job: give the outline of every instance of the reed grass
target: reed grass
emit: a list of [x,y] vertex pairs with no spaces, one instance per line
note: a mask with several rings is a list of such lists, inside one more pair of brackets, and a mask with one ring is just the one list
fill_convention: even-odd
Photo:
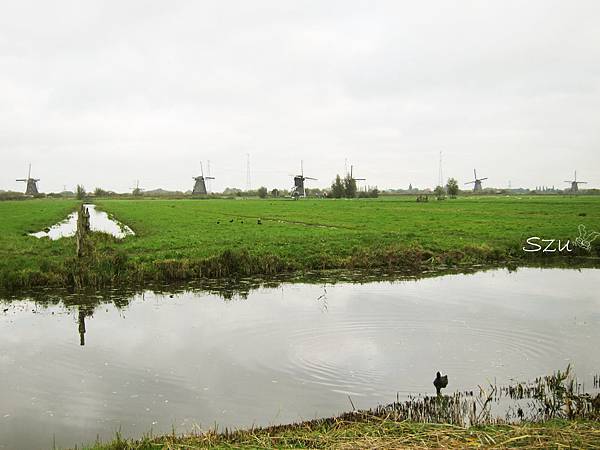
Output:
[[295,426],[276,427],[227,433],[209,432],[192,436],[181,437],[167,436],[153,438],[149,437],[134,441],[117,438],[113,442],[86,447],[92,450],[135,450],[219,448],[227,449],[316,448],[347,449],[437,449],[450,448],[454,449],[473,448],[499,449],[514,448],[541,449],[588,448],[600,448],[600,423],[595,421],[577,421],[555,420],[543,423],[532,423],[479,426],[466,428],[442,424],[433,424],[397,421],[379,417],[371,417],[358,420],[335,420],[325,424],[303,424]]
[[[513,386],[480,388],[478,393],[458,392],[448,396],[418,397],[365,411],[355,411],[338,416],[292,424],[232,431],[214,429],[201,433],[179,436],[174,434],[157,437],[147,436],[139,440],[125,440],[119,434],[115,440],[107,444],[97,443],[90,449],[140,449],[243,448],[435,448],[598,448],[600,444],[600,393],[594,397],[579,390],[577,381],[568,368],[564,371],[559,371],[529,383],[519,383]],[[491,404],[499,401],[503,396],[512,400],[528,398],[533,401],[517,423],[493,416],[491,412]],[[544,406],[542,416],[537,415],[539,406]],[[573,410],[575,402],[581,406]]]

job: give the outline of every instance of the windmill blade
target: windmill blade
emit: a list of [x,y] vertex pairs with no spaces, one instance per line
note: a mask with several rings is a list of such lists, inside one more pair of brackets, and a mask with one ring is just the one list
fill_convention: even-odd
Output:
[[487,177],[479,179],[479,181],[487,180],[489,178]]
[[211,176],[207,176],[203,178],[206,180],[209,180],[214,179],[216,178]]
[[17,179],[16,181],[22,182],[20,181],[25,182],[29,180],[26,179]]
[[468,182],[463,183],[465,184],[471,184],[475,183],[475,181],[472,181]]
[[578,184],[586,184],[589,182],[577,181]]
[[308,177],[302,177],[306,180],[317,180],[316,178]]
[[476,169],[474,169],[474,179],[477,180]]
[[366,178],[354,178],[355,181],[366,181]]

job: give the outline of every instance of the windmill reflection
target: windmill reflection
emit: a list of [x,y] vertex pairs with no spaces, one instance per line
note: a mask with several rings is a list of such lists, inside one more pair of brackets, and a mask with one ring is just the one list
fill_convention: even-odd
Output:
[[93,309],[86,308],[82,306],[79,306],[78,313],[78,328],[80,339],[80,346],[85,346],[85,339],[86,327],[85,320],[86,316],[93,316]]

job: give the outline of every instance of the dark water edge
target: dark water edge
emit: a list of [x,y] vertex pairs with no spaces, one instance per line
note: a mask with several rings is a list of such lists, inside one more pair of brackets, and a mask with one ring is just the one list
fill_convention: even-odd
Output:
[[363,269],[335,269],[298,271],[262,276],[215,278],[203,278],[191,280],[160,282],[145,282],[141,284],[128,284],[118,283],[110,287],[99,288],[35,287],[5,290],[0,288],[0,302],[27,299],[44,304],[53,304],[61,301],[67,306],[71,304],[80,305],[84,302],[91,305],[111,302],[124,307],[127,303],[127,299],[146,291],[164,295],[177,294],[185,292],[215,294],[226,300],[236,297],[245,298],[254,290],[265,288],[275,288],[285,283],[326,284],[348,283],[361,284],[376,282],[417,281],[423,279],[452,275],[466,275],[506,268],[511,273],[523,268],[556,269],[571,269],[576,270],[592,268],[600,268],[600,257],[583,257],[569,258],[551,257],[519,262],[465,265],[459,266],[437,266],[430,269],[410,273],[405,270]]

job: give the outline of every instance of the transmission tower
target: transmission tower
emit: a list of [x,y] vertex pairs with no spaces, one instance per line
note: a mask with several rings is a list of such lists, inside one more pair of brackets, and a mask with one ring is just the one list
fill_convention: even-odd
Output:
[[251,185],[250,166],[250,155],[251,154],[247,153],[247,159],[246,178],[246,190],[249,191],[251,190]]
[[439,167],[438,182],[438,186],[444,186],[443,179],[442,160],[442,153],[440,150],[439,155]]
[[211,183],[213,178],[211,177],[210,160],[208,160],[207,163],[207,174],[208,176],[206,177],[207,183],[207,190],[209,194],[211,191]]

